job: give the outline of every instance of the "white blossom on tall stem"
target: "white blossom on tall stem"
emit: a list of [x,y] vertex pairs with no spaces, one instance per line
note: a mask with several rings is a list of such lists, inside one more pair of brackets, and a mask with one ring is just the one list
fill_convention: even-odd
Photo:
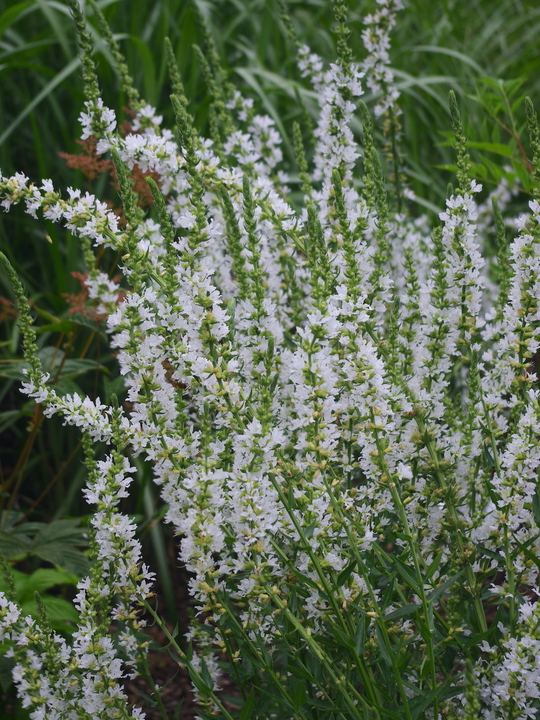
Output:
[[361,69],[365,76],[365,84],[377,98],[374,110],[375,117],[378,118],[390,113],[398,116],[401,112],[397,104],[400,94],[394,83],[394,74],[390,66],[390,57],[388,51],[390,47],[390,33],[396,23],[396,13],[403,8],[402,0],[377,0],[377,8],[374,13],[364,17],[364,29],[362,33],[362,39],[368,54],[361,65]]
[[[79,620],[70,644],[51,630],[44,613],[38,622],[13,610],[14,604],[0,592],[0,640],[8,639],[12,644],[11,656],[15,658],[13,677],[24,706],[29,708],[32,720],[72,717],[85,719],[119,717],[131,720],[145,717],[141,710],[130,708],[122,686],[122,679],[135,675],[137,660],[145,654],[137,635],[145,623],[139,616],[139,604],[152,594],[153,575],[141,561],[141,546],[135,535],[136,528],[132,521],[117,510],[120,499],[127,497],[133,469],[117,449],[103,461],[94,461],[91,452],[92,440],[87,433],[85,443],[89,466],[89,481],[84,493],[88,502],[95,506],[96,511],[92,517],[92,573],[79,583],[74,603],[79,613]],[[128,662],[119,658],[109,633],[109,625],[120,621],[126,628],[119,635],[119,645],[128,651]],[[122,442],[119,412],[112,411],[113,443]]]

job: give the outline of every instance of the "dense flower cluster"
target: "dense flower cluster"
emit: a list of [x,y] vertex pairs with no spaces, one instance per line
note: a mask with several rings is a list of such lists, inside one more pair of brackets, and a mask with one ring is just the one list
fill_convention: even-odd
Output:
[[362,33],[362,38],[368,54],[362,65],[362,69],[365,73],[367,87],[378,97],[374,110],[375,117],[379,118],[389,112],[399,113],[397,102],[399,98],[399,92],[394,83],[394,75],[390,65],[390,33],[396,22],[396,13],[403,8],[402,0],[378,0],[376,11],[364,18],[365,28]]
[[[7,654],[15,659],[13,678],[24,707],[30,707],[32,720],[109,717],[140,718],[145,716],[138,708],[127,709],[127,699],[122,687],[122,679],[132,674],[143,649],[137,635],[145,623],[137,615],[137,605],[150,594],[153,576],[141,562],[141,550],[132,521],[118,511],[117,504],[126,496],[131,479],[128,474],[134,470],[117,449],[103,461],[89,460],[89,480],[85,495],[88,501],[97,507],[92,519],[93,535],[93,562],[91,574],[80,583],[74,603],[79,613],[79,624],[70,642],[51,630],[42,609],[40,623],[23,614],[12,601],[0,593],[0,640],[10,641],[11,649]],[[121,622],[125,629],[119,633],[116,648],[109,634],[110,622]],[[111,420],[118,441],[118,411],[113,411]],[[91,440],[88,435],[85,441],[88,457],[91,458]],[[119,648],[124,648],[128,661],[119,658]]]
[[[349,127],[365,82],[378,95],[375,116],[399,112],[388,56],[389,36],[400,1],[381,0],[363,35],[369,57],[360,65],[337,63],[328,67],[306,47],[299,50],[299,71],[312,82],[320,103],[311,175],[297,127],[295,136],[304,200],[299,210],[288,198],[280,137],[272,120],[254,113],[252,103],[226,88],[217,105],[214,139],[198,138],[179,94],[173,99],[180,139],[164,128],[154,108],[139,100],[130,135],[118,134],[113,111],[91,98],[81,118],[84,139],[99,131],[97,153],[111,152],[118,175],[126,225],[99,199],[71,188],[64,199],[48,180],[37,186],[21,175],[0,179],[0,200],[4,211],[21,202],[29,214],[61,223],[81,240],[91,261],[92,247],[109,246],[122,253],[123,289],[93,268],[86,285],[108,318],[108,329],[127,388],[126,409],[109,408],[98,400],[58,394],[34,361],[23,391],[86,432],[86,438],[107,441],[114,450],[101,462],[89,458],[90,478],[84,497],[96,508],[93,520],[94,565],[92,575],[80,584],[77,605],[82,619],[71,646],[22,614],[10,599],[0,595],[0,632],[13,641],[18,689],[33,718],[136,717],[118,685],[126,670],[107,634],[105,617],[125,622],[123,644],[134,663],[139,654],[137,607],[150,593],[151,574],[142,565],[134,524],[117,510],[120,498],[127,497],[132,469],[120,450],[126,447],[150,461],[172,526],[180,538],[180,558],[191,574],[190,587],[204,630],[191,629],[200,655],[192,663],[219,681],[215,652],[228,648],[228,633],[235,627],[250,651],[261,645],[270,656],[292,629],[325,668],[327,683],[309,683],[324,698],[342,693],[351,715],[384,702],[372,688],[370,657],[399,658],[408,681],[389,681],[391,702],[407,705],[446,675],[445,712],[456,718],[478,701],[485,719],[535,717],[540,710],[537,686],[540,612],[536,603],[540,549],[538,518],[539,392],[531,363],[540,345],[540,203],[534,198],[497,270],[499,286],[484,266],[483,246],[492,226],[478,215],[478,185],[468,178],[468,159],[457,108],[452,105],[460,181],[436,223],[395,211],[385,185],[367,110],[363,110],[363,141],[360,146]],[[355,639],[345,648],[358,676],[346,686],[334,672],[333,645],[318,640],[349,632]],[[136,204],[127,173],[134,166],[154,172],[152,218]],[[486,606],[501,608],[488,642],[464,653],[471,633],[487,633]],[[465,658],[474,662],[466,693],[461,686]],[[197,687],[201,703],[212,690]],[[430,657],[429,671],[417,658]],[[392,567],[397,580],[384,579]]]

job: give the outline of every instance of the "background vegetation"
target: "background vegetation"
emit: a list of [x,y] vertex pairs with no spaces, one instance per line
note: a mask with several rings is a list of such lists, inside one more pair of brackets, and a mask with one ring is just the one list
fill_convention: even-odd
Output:
[[[535,2],[478,0],[408,1],[393,35],[393,64],[402,95],[405,174],[418,200],[418,212],[434,212],[442,207],[447,191],[443,172],[432,173],[435,166],[451,167],[452,153],[446,142],[450,125],[447,107],[448,89],[456,90],[474,151],[476,176],[491,190],[503,176],[497,156],[506,156],[508,181],[516,177],[528,188],[523,99],[528,94],[540,105],[540,9]],[[85,505],[80,492],[85,479],[77,434],[56,418],[42,424],[41,410],[17,391],[23,368],[19,336],[7,281],[0,275],[0,449],[0,550],[15,564],[20,599],[32,610],[34,589],[44,592],[50,616],[60,631],[69,632],[71,606],[64,602],[78,577],[85,573]],[[0,3],[0,171],[6,176],[21,171],[33,180],[52,178],[56,187],[70,186],[93,190],[115,202],[115,192],[106,173],[90,181],[80,170],[71,169],[59,153],[80,154],[78,117],[84,101],[74,33],[67,5],[56,0],[5,1]],[[37,315],[43,358],[60,388],[69,393],[76,387],[107,400],[114,391],[121,396],[122,388],[103,328],[84,296],[78,274],[85,272],[78,241],[52,224],[36,223],[19,209],[0,217],[0,245],[25,283]],[[285,152],[293,187],[295,173],[290,128],[301,112],[300,96],[309,111],[315,112],[314,96],[301,85],[276,0],[199,0],[198,7],[208,24],[232,81],[276,120],[286,139]],[[191,2],[182,0],[100,0],[99,4],[120,43],[141,94],[167,116],[167,126],[173,126],[163,41],[170,36],[197,126],[204,130],[209,120],[204,82],[192,46],[204,40]],[[169,619],[174,623],[181,596],[167,567],[174,568],[174,543],[154,521],[163,515],[143,465],[139,463],[137,505],[128,509],[139,518],[141,533],[150,534],[153,554],[148,560],[162,570],[162,594]],[[335,56],[332,12],[328,0],[305,0],[287,3],[298,37],[327,59]],[[119,91],[115,67],[97,29],[93,30],[104,102],[119,111],[127,102]],[[373,10],[373,0],[351,3],[351,44],[359,60],[364,54],[361,39],[362,17]],[[0,684],[9,699],[8,667],[0,664]],[[101,267],[113,273],[117,258],[105,254]],[[119,120],[130,120],[124,109]]]

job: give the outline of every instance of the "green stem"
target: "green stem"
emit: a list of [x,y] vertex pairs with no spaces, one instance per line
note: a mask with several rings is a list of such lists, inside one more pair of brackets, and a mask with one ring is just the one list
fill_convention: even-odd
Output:
[[[415,396],[404,380],[402,388],[417,410],[413,415],[419,432],[422,436],[424,444],[428,452],[435,471],[435,475],[438,486],[442,490],[445,486],[445,479],[439,461],[438,451],[432,438],[428,433],[424,419]],[[476,592],[476,580],[471,565],[467,562],[465,569],[469,589],[473,597],[473,606],[481,632],[487,632],[487,624],[484,610],[481,600]],[[465,548],[461,531],[460,524],[455,506],[448,499],[445,494],[444,499],[446,507],[453,525],[459,551],[462,556]],[[375,331],[367,323],[363,328],[386,360],[388,353],[383,343],[379,340]]]
[[[262,659],[260,654],[253,642],[231,610],[228,604],[227,599],[220,596],[223,608],[235,626],[238,631],[242,634],[244,641],[254,656],[260,660]],[[286,702],[293,708],[294,703],[282,681],[276,674],[271,666],[263,663],[264,670],[268,673],[272,680],[275,689],[280,692]],[[304,713],[297,709],[296,713],[301,720],[308,720]]]
[[[205,684],[205,682],[200,674],[195,668],[184,651],[180,648],[175,639],[171,634],[165,624],[146,599],[142,601],[145,608],[151,615],[158,626],[167,638],[188,670],[191,677],[196,678],[201,684]],[[212,700],[223,714],[227,720],[235,720],[222,703],[213,691],[209,690],[207,693]]]
[[141,663],[144,669],[144,674],[147,678],[149,682],[154,696],[158,706],[161,714],[164,720],[168,720],[168,716],[165,708],[162,701],[161,694],[158,690],[145,658],[141,658]]
[[[350,634],[350,630],[347,626],[343,618],[335,597],[317,557],[314,552],[292,508],[290,508],[286,498],[275,477],[270,476],[271,481],[283,505],[302,541],[306,552],[309,556],[312,562],[337,619],[346,634]],[[380,698],[375,694],[374,689],[376,685],[373,678],[370,678],[368,672],[360,658],[357,655],[358,668],[371,703],[374,705],[380,705]]]
[[[411,532],[406,512],[398,488],[391,475],[385,456],[385,448],[375,426],[375,414],[372,407],[370,413],[373,429],[373,435],[376,443],[380,468],[383,474],[387,479],[387,485],[389,489],[407,540],[412,558],[427,631],[424,637],[426,645],[433,691],[437,686],[437,678],[433,642],[433,631],[429,627],[429,607],[424,588],[424,583],[417,551],[418,535]],[[435,696],[433,703],[434,720],[438,720],[438,701]]]
[[[505,559],[507,578],[509,589],[509,617],[511,632],[513,631],[517,617],[516,598],[515,600],[516,590],[516,585],[514,567],[511,557],[509,536],[508,535],[508,525],[504,525],[504,537]],[[495,435],[489,410],[482,396],[482,403],[494,461],[495,471],[498,477],[501,478],[501,469]]]
[[[331,501],[334,508],[340,516],[348,538],[350,546],[363,579],[366,585],[371,604],[377,614],[378,627],[381,631],[388,655],[393,659],[394,653],[384,618],[383,612],[380,610],[378,601],[369,578],[369,572],[357,548],[357,539],[351,532],[348,518],[344,516],[331,488],[329,484],[325,483]],[[401,674],[395,662],[392,662],[392,668],[401,699],[403,707],[407,720],[413,720]]]
[[359,712],[357,705],[355,704],[350,695],[351,694],[360,702],[367,711],[378,708],[370,706],[345,676],[339,676],[334,672],[332,659],[327,656],[325,652],[321,647],[313,638],[309,629],[304,628],[300,622],[288,609],[286,605],[272,589],[267,583],[266,585],[266,592],[274,601],[280,610],[287,618],[295,628],[304,640],[309,648],[317,658],[325,667],[332,680],[334,688],[345,688],[344,692],[342,691],[341,696],[352,712],[352,715],[360,720],[364,720],[365,714]]
[[[435,471],[435,474],[439,488],[445,488],[444,475],[440,466],[437,450],[433,441],[429,435],[421,413],[416,413],[415,418],[419,431],[424,439],[425,446],[428,452]],[[487,631],[487,624],[484,609],[481,600],[476,591],[476,579],[471,565],[467,562],[465,566],[465,571],[469,590],[473,596],[473,603],[477,619],[482,633]],[[465,547],[461,531],[460,524],[455,506],[450,502],[446,501],[445,503],[455,530],[457,544],[461,556],[463,556]]]

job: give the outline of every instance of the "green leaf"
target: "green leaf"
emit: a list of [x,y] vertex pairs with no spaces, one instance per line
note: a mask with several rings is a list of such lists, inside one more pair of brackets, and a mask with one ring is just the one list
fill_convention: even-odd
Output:
[[291,568],[299,581],[302,581],[298,584],[311,587],[316,589],[320,591],[319,585],[313,580],[307,576],[302,573],[291,565]]
[[245,653],[242,658],[241,665],[243,670],[248,677],[252,675],[253,673],[253,665],[251,661]]
[[437,686],[434,690],[429,693],[426,693],[410,700],[409,705],[413,720],[417,720],[426,710],[432,706],[435,699],[444,700],[454,697],[463,693],[465,688],[462,686],[449,686],[445,683]]
[[465,568],[464,568],[425,596],[428,602],[435,604],[446,591],[452,587],[465,571]]
[[[53,627],[59,623],[62,624],[70,622],[76,625],[79,619],[79,615],[74,606],[62,598],[45,594],[41,598],[45,607],[47,616]],[[35,600],[30,600],[21,604],[21,609],[24,614],[28,614],[37,619],[39,616],[38,609]]]
[[527,546],[532,544],[539,537],[537,536],[530,539],[527,543],[523,544],[516,540],[514,540],[520,549],[529,559],[533,563],[540,569],[540,560],[537,555],[531,552]]
[[91,371],[104,371],[108,373],[109,371],[106,367],[94,360],[88,359],[69,359],[64,362],[59,375],[60,378],[71,378],[85,373]]
[[331,636],[320,633],[321,634],[316,634],[312,635],[313,639],[319,644],[327,648],[334,650],[339,650],[342,646]]
[[435,54],[443,54],[457,59],[474,69],[482,78],[486,77],[481,67],[472,58],[465,54],[449,48],[431,45],[418,45],[413,48],[416,51],[422,51]]
[[448,171],[452,173],[456,173],[458,171],[458,167],[456,165],[452,164],[444,164],[442,165],[438,165],[434,166],[435,168]]
[[354,648],[355,644],[354,638],[351,637],[336,627],[333,627],[331,630],[339,646],[350,649]]
[[149,696],[149,695],[139,688],[137,688],[137,692],[145,701],[148,705],[149,707],[154,708],[157,706],[157,701]]
[[280,134],[286,144],[289,144],[288,138],[282,118],[276,110],[276,108],[269,101],[269,97],[255,77],[251,68],[235,68],[235,72],[242,77],[247,84],[257,93],[269,116],[273,119]]
[[180,658],[171,650],[170,646],[167,646],[167,650],[170,657],[179,667],[183,668],[186,666],[185,665],[184,661]]
[[23,369],[28,369],[28,365],[21,361],[14,361],[0,364],[0,377],[8,379],[24,381],[26,378],[25,374],[23,373]]
[[309,682],[314,682],[313,676],[304,666],[300,666],[296,664],[294,665],[287,665],[287,670],[293,675],[298,678],[305,680]]
[[21,556],[26,556],[31,550],[30,542],[25,537],[17,537],[16,535],[8,533],[4,531],[0,531],[0,553],[7,559],[12,559]]
[[317,698],[311,697],[307,697],[307,704],[323,710],[337,711],[338,709],[329,699],[325,700],[321,700]]
[[210,713],[205,711],[198,708],[197,711],[197,715],[200,716],[201,720],[214,720],[216,719],[216,715],[214,713]]
[[106,335],[104,331],[106,327],[106,323],[99,321],[94,320],[80,313],[70,313],[70,319],[76,324],[85,327],[89,328],[95,332],[102,335],[105,339]]
[[184,704],[184,700],[180,699],[182,700],[177,701],[173,717],[173,720],[179,720],[180,715],[182,711]]
[[76,585],[79,579],[73,574],[57,569],[42,568],[29,575],[18,572],[15,581],[19,602],[23,603],[32,600],[36,591],[40,593],[53,587],[61,585]]
[[60,540],[73,544],[82,545],[86,545],[85,531],[80,525],[80,519],[60,519],[46,524],[42,524],[36,533],[34,539],[34,544],[42,544]]
[[393,660],[386,645],[385,640],[378,624],[375,629],[376,630],[377,642],[378,648],[384,661],[388,667],[392,667],[393,663]]
[[201,658],[201,676],[204,682],[211,691],[213,690],[214,684],[213,680],[210,674],[206,663],[204,659],[205,658]]
[[59,542],[52,542],[45,545],[37,547],[33,549],[33,554],[48,562],[76,575],[77,577],[82,578],[89,574],[90,564],[88,558],[79,550],[71,546],[66,546]]
[[143,70],[144,76],[144,96],[151,104],[156,105],[158,100],[158,96],[155,91],[159,84],[156,80],[156,66],[154,56],[148,44],[141,38],[135,35],[131,35],[130,40],[138,50],[140,54],[140,66]]
[[116,395],[118,397],[122,396],[126,391],[126,387],[124,379],[121,375],[111,380],[106,376],[104,376],[103,381],[105,397],[105,402],[110,405],[111,401],[112,395]]
[[532,499],[532,509],[534,518],[537,526],[540,527],[540,485],[537,483],[535,493]]
[[489,159],[481,155],[481,160],[489,172],[494,181],[498,183],[502,177],[502,169],[497,164],[493,162]]
[[474,177],[484,180],[488,178],[488,171],[484,164],[480,163],[472,162],[471,165],[471,171]]
[[463,638],[462,642],[465,649],[469,650],[473,648],[477,648],[485,640],[494,639],[492,638],[500,632],[497,627],[497,623],[493,623],[489,629],[482,633],[476,633],[471,637],[467,638]]
[[443,555],[443,553],[439,553],[435,558],[430,564],[427,568],[426,574],[428,579],[431,579],[436,570],[439,568]]
[[71,332],[76,323],[66,320],[62,320],[60,321],[40,326],[36,328],[36,333],[53,332],[67,333]]
[[196,671],[190,668],[188,668],[189,675],[191,680],[195,686],[198,691],[202,693],[207,694],[212,691],[213,685],[208,685]]
[[[91,359],[68,359],[63,362],[65,353],[57,351],[55,347],[47,347],[38,353],[44,370],[50,374],[53,379],[58,374],[58,378],[71,378],[93,370],[97,370],[109,372],[107,368],[96,361]],[[25,370],[29,368],[28,364],[23,361],[12,361],[14,362],[0,364],[0,377],[24,381],[26,378]]]
[[362,614],[359,619],[354,639],[355,645],[354,645],[357,655],[361,655],[364,653],[365,639],[366,615]]
[[385,553],[385,559],[395,568],[397,572],[412,590],[419,596],[422,594],[418,586],[417,580],[411,573],[403,561],[394,555]]
[[[77,546],[87,546],[87,540],[79,520],[62,519],[47,524],[41,523],[24,523],[16,527],[10,527],[11,532],[0,531],[0,551],[8,559],[31,554],[36,556],[73,574],[79,578],[86,576],[89,571],[89,561]],[[17,521],[14,517],[12,524]]]
[[384,620],[391,620],[407,616],[411,616],[415,614],[419,610],[420,606],[417,604],[408,604],[389,613],[384,615]]
[[60,378],[55,384],[55,391],[59,396],[63,397],[67,395],[78,395],[84,398],[84,394],[79,386],[73,379],[69,378]]
[[306,702],[307,695],[304,683],[301,681],[297,681],[296,685],[292,699],[294,708],[296,712],[299,712],[302,707]]
[[499,155],[506,157],[512,157],[515,151],[510,146],[500,143],[479,142],[473,141],[468,141],[466,146],[473,148],[481,150],[485,150],[493,153]]
[[435,631],[434,624],[434,615],[433,604],[434,603],[430,602],[427,607],[427,622],[428,630],[431,635],[433,635]]
[[4,33],[17,19],[21,13],[35,3],[29,1],[27,2],[20,2],[3,12],[0,16],[0,38]]
[[63,83],[80,65],[80,58],[75,58],[56,75],[25,107],[24,109],[4,131],[0,137],[0,146],[4,143],[17,128],[25,117],[29,114],[45,99],[49,96],[55,88]]
[[264,667],[271,668],[273,664],[272,659],[265,644],[260,636],[257,635],[256,640],[259,648],[260,656],[264,664]]
[[23,417],[23,410],[9,410],[4,412],[0,413],[0,434],[4,432],[14,424],[19,418]]
[[4,693],[8,691],[12,684],[12,672],[15,665],[15,658],[7,658],[0,654],[0,686]]
[[531,177],[526,167],[518,163],[513,163],[513,168],[522,186],[526,189],[530,187],[532,183]]
[[340,572],[337,578],[337,583],[338,587],[342,587],[347,581],[350,576],[354,570],[356,566],[356,560],[354,560]]
[[239,720],[250,720],[253,716],[253,712],[255,708],[255,694],[253,686],[250,691],[248,696],[245,701],[240,714]]
[[[47,594],[42,592],[56,586],[75,585],[78,581],[77,577],[69,573],[54,569],[39,569],[30,575],[17,570],[11,569],[17,595],[17,601],[23,613],[38,619],[39,615],[35,599],[35,592],[39,593],[44,604],[48,618],[53,628],[69,634],[74,630],[79,618],[78,612],[71,603],[60,597]],[[5,592],[7,588],[4,578],[0,578],[0,591]]]

